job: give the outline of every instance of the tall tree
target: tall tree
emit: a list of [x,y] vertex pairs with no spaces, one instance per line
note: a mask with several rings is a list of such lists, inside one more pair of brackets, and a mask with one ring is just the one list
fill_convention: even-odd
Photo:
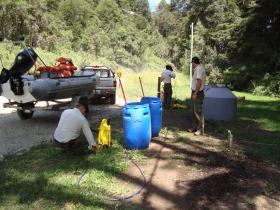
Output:
[[241,4],[245,18],[237,33],[237,38],[238,42],[232,53],[231,59],[233,60],[231,70],[236,75],[243,75],[244,80],[240,83],[235,82],[234,86],[238,88],[245,88],[252,84],[250,81],[254,83],[258,83],[258,81],[263,81],[266,86],[274,84],[275,91],[280,91],[280,82],[275,84],[280,74],[280,39],[279,41],[280,33],[280,1],[274,0],[267,0],[265,1],[258,0],[254,1],[250,1],[250,4]]

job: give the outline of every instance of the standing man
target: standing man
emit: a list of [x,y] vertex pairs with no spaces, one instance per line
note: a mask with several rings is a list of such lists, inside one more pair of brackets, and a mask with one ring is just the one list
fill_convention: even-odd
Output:
[[191,62],[193,70],[194,70],[192,80],[192,89],[191,100],[192,120],[192,125],[193,125],[192,129],[189,129],[189,132],[193,132],[196,135],[204,135],[204,121],[203,106],[202,108],[204,97],[204,88],[205,84],[206,74],[204,67],[200,65],[200,61],[198,57],[193,57]]
[[[88,143],[88,148],[96,153],[99,152],[95,141],[87,120],[84,115],[89,111],[88,105],[85,103],[80,101],[77,106],[73,109],[68,109],[64,111],[61,116],[57,127],[54,133],[54,139],[55,143],[63,149],[68,150],[74,150],[80,148],[84,146]],[[82,131],[86,139],[86,140],[80,135]]]
[[172,89],[171,80],[172,78],[175,79],[176,75],[173,71],[173,69],[171,65],[166,65],[166,69],[162,72],[161,76],[161,80],[164,84],[164,96],[163,107],[166,109],[170,109],[171,102],[172,98]]

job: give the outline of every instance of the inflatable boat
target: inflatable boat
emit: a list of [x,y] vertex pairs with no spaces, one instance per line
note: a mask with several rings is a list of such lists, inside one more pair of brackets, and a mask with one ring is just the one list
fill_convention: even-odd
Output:
[[68,77],[51,77],[53,78],[45,77],[37,77],[33,75],[27,75],[28,71],[33,67],[38,57],[35,51],[31,48],[27,48],[27,49],[21,52],[17,55],[13,66],[8,70],[4,68],[2,69],[0,77],[0,84],[1,86],[0,91],[1,95],[14,102],[20,104],[31,103],[39,101],[54,101],[58,99],[62,99],[69,98],[81,95],[87,92],[92,92],[95,88],[99,81],[99,77],[94,74],[89,75],[85,75],[74,74]]

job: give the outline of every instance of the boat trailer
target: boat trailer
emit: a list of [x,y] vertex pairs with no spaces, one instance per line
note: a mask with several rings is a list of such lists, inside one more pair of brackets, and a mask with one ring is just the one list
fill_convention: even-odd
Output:
[[4,109],[5,108],[12,108],[17,110],[17,114],[21,120],[31,119],[35,111],[62,111],[69,108],[74,108],[80,99],[81,100],[86,100],[86,96],[76,96],[71,98],[59,100],[45,101],[37,101],[25,103],[21,103],[14,101],[9,100],[9,102],[3,104]]

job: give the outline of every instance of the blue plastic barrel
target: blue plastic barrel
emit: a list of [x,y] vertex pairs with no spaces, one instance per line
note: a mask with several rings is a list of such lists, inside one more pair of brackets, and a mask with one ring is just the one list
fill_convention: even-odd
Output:
[[153,97],[143,97],[141,100],[142,103],[148,103],[149,105],[151,116],[151,121],[152,137],[156,137],[158,136],[160,131],[162,127],[162,103],[160,99],[161,98]]
[[125,144],[128,149],[144,149],[148,148],[149,145],[151,140],[151,119],[149,105],[145,103],[137,102],[133,103],[129,103],[123,107],[123,118],[124,134]]

